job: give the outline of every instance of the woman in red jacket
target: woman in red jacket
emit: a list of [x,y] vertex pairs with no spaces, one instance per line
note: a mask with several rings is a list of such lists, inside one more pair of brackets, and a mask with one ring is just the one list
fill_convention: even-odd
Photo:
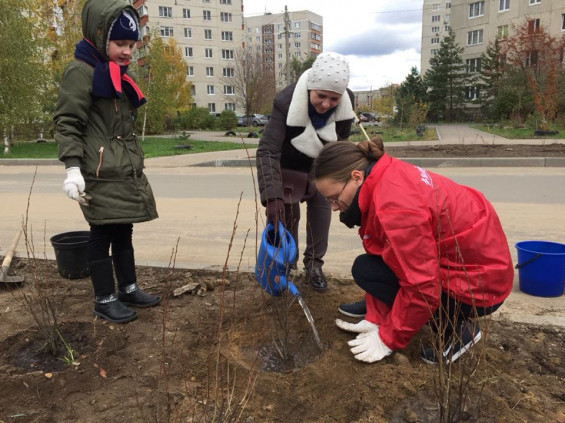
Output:
[[514,271],[506,238],[497,215],[483,194],[474,189],[456,183],[447,178],[391,157],[383,152],[382,141],[377,138],[360,143],[333,143],[325,146],[312,167],[317,189],[331,204],[333,211],[340,211],[340,221],[351,227],[358,226],[366,254],[357,257],[352,267],[353,278],[366,293],[367,313],[364,320],[355,325],[336,319],[339,328],[360,334],[349,343],[356,359],[367,362],[379,361],[394,350],[406,347],[412,337],[429,321],[432,328],[438,334],[435,346],[422,350],[423,361],[437,363],[439,350],[447,362],[453,362],[480,339],[481,333],[473,318],[487,315],[498,309],[512,289]]

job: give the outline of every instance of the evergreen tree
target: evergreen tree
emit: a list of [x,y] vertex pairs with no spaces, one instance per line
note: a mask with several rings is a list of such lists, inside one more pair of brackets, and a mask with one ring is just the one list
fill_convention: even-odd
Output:
[[455,42],[455,35],[452,30],[449,35],[442,40],[438,53],[430,59],[431,68],[426,73],[424,79],[428,88],[429,116],[431,119],[438,120],[446,119],[451,122],[457,117],[457,114],[465,101],[465,91],[470,82],[466,70],[465,62],[463,62],[462,55],[464,49]]
[[395,119],[400,125],[402,127],[405,122],[409,121],[411,115],[415,105],[425,104],[426,95],[426,87],[422,78],[416,67],[412,67],[410,72],[395,93],[395,100],[397,108]]

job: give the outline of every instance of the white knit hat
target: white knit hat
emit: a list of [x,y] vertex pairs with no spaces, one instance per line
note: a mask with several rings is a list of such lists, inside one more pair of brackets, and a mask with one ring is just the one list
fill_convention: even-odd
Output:
[[311,68],[308,75],[307,86],[309,90],[323,90],[335,92],[339,94],[343,94],[348,86],[350,72],[348,62],[345,56],[335,53],[329,52],[318,55]]

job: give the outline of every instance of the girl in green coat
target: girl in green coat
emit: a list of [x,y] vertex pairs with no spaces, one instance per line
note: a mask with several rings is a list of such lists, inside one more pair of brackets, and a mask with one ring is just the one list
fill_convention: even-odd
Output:
[[[95,295],[94,314],[111,322],[124,323],[135,319],[138,315],[126,305],[142,308],[157,305],[162,298],[142,292],[136,284],[135,262],[132,241],[133,223],[152,220],[158,217],[152,190],[144,173],[143,152],[134,133],[135,109],[146,101],[136,84],[127,74],[127,68],[139,36],[139,20],[136,10],[125,0],[87,0],[82,12],[83,39],[76,45],[75,58],[67,67],[62,78],[54,119],[59,159],[65,163],[67,175],[63,187],[68,197],[79,202],[82,211],[90,226],[88,253],[89,267]],[[118,294],[115,288],[114,271],[118,282]]]

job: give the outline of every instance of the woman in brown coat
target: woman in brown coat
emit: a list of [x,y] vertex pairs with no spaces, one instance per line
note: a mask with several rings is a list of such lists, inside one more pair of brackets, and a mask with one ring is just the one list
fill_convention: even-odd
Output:
[[349,66],[345,57],[336,53],[322,53],[316,59],[311,69],[304,72],[296,83],[288,86],[276,95],[270,120],[259,143],[257,154],[258,179],[262,204],[266,207],[267,220],[276,224],[279,219],[291,233],[298,246],[298,228],[300,217],[300,202],[307,202],[306,244],[303,261],[307,280],[313,289],[323,291],[327,289],[327,282],[322,271],[323,259],[327,249],[331,210],[329,203],[319,194],[309,177],[313,161],[326,143],[348,139],[354,117],[353,106],[354,100],[352,92],[347,89],[349,78]]

